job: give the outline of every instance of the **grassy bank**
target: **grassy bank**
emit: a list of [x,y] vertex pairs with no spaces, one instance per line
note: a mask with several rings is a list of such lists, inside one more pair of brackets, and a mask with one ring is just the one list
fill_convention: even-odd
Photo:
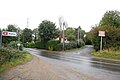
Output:
[[120,51],[119,50],[115,51],[111,50],[101,50],[103,51],[93,52],[91,54],[98,57],[108,58],[113,59],[120,59]]
[[[23,51],[19,51],[19,52],[15,54],[22,54],[22,57],[20,58],[12,58],[8,61],[6,61],[0,65],[0,73],[1,73],[7,70],[20,64],[22,64],[30,60],[31,58],[32,60],[32,55],[27,52]],[[19,57],[21,56],[16,55]],[[0,57],[2,58],[1,55]],[[0,53],[2,53],[1,51]]]

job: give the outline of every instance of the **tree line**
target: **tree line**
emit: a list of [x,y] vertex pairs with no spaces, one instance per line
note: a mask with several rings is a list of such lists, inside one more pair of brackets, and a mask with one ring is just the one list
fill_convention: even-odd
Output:
[[[55,40],[56,38],[60,38],[61,34],[61,30],[60,32],[59,28],[57,28],[56,24],[50,21],[46,20],[45,20],[41,22],[38,27],[32,30],[28,28],[26,28],[22,30],[15,25],[9,24],[11,25],[8,25],[6,29],[2,29],[1,31],[7,31],[20,33],[20,41],[23,45],[24,43],[26,47],[27,44],[27,46],[29,45],[26,43],[37,43],[33,45],[34,44],[31,44],[31,47],[34,47],[34,45],[39,45],[36,47],[41,48],[45,48],[47,44],[50,40]],[[66,37],[68,41],[73,42],[71,41],[76,41],[77,43],[78,38],[77,40],[78,35],[77,37],[78,33],[78,28],[75,28],[69,27],[65,29],[65,37]],[[8,37],[4,36],[3,37],[3,46],[7,46],[11,41],[18,41],[18,36],[16,37],[6,36]],[[85,31],[80,28],[80,32],[79,35],[81,39],[82,42],[84,37]]]

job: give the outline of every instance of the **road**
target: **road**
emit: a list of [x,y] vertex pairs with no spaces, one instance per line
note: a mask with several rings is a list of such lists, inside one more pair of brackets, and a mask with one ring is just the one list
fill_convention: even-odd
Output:
[[25,50],[38,57],[44,61],[52,65],[54,65],[54,70],[57,75],[58,73],[58,75],[66,80],[120,80],[120,61],[105,59],[94,57],[89,54],[87,54],[93,50],[92,46],[88,46],[87,48],[81,50],[70,52],[65,52],[67,53],[61,52],[54,52],[42,50],[27,48]]

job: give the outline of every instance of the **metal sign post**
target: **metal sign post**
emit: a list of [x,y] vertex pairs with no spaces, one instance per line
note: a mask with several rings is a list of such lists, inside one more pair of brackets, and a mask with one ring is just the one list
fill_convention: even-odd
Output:
[[2,48],[2,31],[0,31],[0,48]]
[[105,37],[105,31],[99,31],[98,37],[99,35],[101,37],[100,46],[100,52],[102,49],[102,37]]
[[101,35],[100,47],[100,52],[102,49],[102,37]]

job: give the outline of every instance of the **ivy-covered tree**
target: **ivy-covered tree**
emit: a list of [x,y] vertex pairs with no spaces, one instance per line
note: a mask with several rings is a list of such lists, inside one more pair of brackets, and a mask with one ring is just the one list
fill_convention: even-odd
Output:
[[73,28],[67,28],[65,31],[65,36],[67,37],[68,41],[75,41],[76,40],[75,29]]

